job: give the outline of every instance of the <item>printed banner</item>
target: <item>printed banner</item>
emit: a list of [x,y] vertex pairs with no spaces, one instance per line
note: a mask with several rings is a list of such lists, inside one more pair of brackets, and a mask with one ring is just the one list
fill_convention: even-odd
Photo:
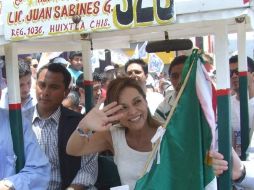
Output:
[[5,39],[13,41],[25,40],[33,38],[50,37],[50,36],[74,33],[86,33],[116,30],[121,30],[139,27],[168,24],[172,23],[175,19],[174,0],[74,0],[9,0],[3,2],[4,18],[4,26]]

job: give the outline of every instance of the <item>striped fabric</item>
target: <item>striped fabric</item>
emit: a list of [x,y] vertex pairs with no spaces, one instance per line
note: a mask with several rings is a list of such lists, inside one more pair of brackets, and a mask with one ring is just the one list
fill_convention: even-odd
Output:
[[[38,113],[36,107],[34,112],[33,119],[32,127],[35,134],[42,149],[47,156],[51,164],[51,177],[49,185],[48,190],[54,190],[61,189],[61,184],[60,167],[58,151],[58,133],[57,133],[60,115],[61,116],[60,107],[48,118],[44,119],[40,117]],[[73,181],[72,184],[78,184],[83,185],[87,187],[86,189],[90,190],[97,189],[93,185],[95,184],[97,177],[97,155],[92,155],[88,156],[82,156],[81,163],[81,167]]]

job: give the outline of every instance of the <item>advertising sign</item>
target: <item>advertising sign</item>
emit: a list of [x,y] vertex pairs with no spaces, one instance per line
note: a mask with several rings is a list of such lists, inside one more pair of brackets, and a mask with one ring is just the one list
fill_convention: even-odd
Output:
[[174,5],[174,0],[9,0],[3,2],[4,18],[4,31],[6,40],[16,41],[44,37],[74,33],[87,33],[104,31],[119,30],[156,25],[169,24],[173,22],[175,18]]

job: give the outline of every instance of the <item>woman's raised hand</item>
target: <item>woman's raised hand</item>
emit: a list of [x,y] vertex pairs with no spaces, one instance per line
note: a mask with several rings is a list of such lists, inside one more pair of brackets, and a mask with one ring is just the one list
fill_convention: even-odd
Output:
[[86,114],[84,118],[80,121],[79,126],[80,128],[87,129],[94,131],[103,131],[107,130],[111,127],[114,122],[119,121],[123,115],[124,114],[117,112],[122,109],[122,105],[117,105],[117,102],[113,102],[102,108],[101,109],[101,104],[103,104],[104,99],[100,99],[102,100],[99,100],[96,106],[90,111]]

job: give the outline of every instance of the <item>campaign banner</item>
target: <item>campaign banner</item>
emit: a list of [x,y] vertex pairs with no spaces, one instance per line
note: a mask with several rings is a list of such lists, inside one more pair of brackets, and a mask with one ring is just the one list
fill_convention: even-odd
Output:
[[12,41],[26,40],[30,39],[75,33],[88,33],[105,31],[120,30],[142,27],[169,24],[175,21],[174,0],[9,0],[7,1],[3,1],[4,29],[5,39]]

